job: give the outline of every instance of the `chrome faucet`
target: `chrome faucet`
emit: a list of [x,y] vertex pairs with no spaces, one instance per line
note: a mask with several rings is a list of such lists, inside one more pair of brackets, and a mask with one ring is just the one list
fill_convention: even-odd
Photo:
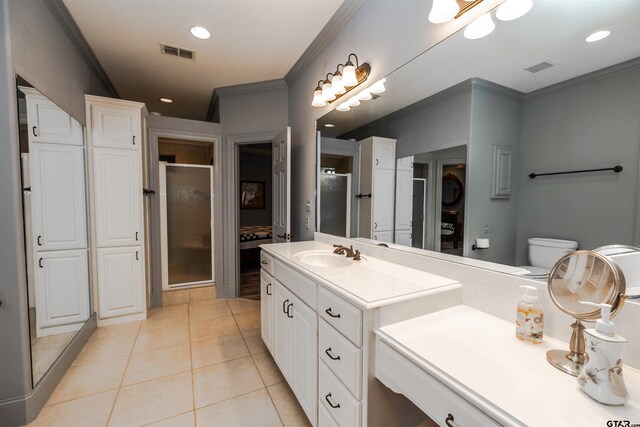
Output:
[[353,258],[354,261],[360,261],[361,259],[360,255],[361,255],[360,251],[356,249],[354,252],[353,246],[350,246],[350,248],[348,248],[342,245],[335,245],[334,243],[333,247],[335,247],[334,253],[337,254],[341,254],[339,255],[346,254],[347,259],[348,258]]

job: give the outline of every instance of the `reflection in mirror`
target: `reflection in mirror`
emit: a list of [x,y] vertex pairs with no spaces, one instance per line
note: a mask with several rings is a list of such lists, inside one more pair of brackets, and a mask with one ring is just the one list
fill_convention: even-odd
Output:
[[[336,154],[339,149],[358,151],[363,141],[372,138],[393,140],[396,162],[393,166],[392,195],[383,198],[396,201],[390,232],[378,228],[378,235],[361,234],[362,206],[375,202],[379,191],[373,191],[371,202],[361,184],[363,178],[375,180],[374,170],[365,159],[354,160],[351,172],[351,238],[365,237],[417,248],[438,251],[516,267],[521,274],[532,273],[543,279],[555,261],[565,253],[579,248],[590,249],[609,244],[637,244],[640,240],[638,186],[640,128],[636,125],[640,98],[640,46],[632,41],[640,38],[640,28],[631,16],[640,16],[640,2],[593,0],[577,11],[573,0],[536,1],[531,12],[514,22],[498,24],[491,36],[471,41],[458,32],[387,76],[385,93],[346,112],[334,110],[319,119],[317,127],[321,132],[319,155]],[[624,167],[621,173],[608,171],[529,177],[530,173],[562,172],[612,167],[619,164]],[[584,42],[589,34],[606,26],[613,36],[594,43]],[[334,205],[321,197],[318,211],[328,216]],[[491,241],[488,250],[471,249],[477,238]],[[419,161],[423,153],[455,152]],[[533,238],[543,238],[554,244],[529,245]],[[443,180],[446,175],[457,175],[460,185],[452,179]],[[541,21],[548,30],[540,34]]]
[[88,250],[85,178],[85,155],[82,125],[21,78],[17,77],[19,136],[23,190],[23,211],[27,268],[28,303],[32,364],[32,380],[34,386],[50,368],[91,315],[88,262]]

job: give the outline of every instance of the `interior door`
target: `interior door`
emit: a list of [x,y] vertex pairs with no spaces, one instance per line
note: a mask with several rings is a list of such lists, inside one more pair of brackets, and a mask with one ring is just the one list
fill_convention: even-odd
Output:
[[291,133],[291,128],[287,127],[272,140],[273,155],[272,160],[273,188],[273,228],[272,232],[273,238],[273,242],[285,242],[290,241],[293,236],[290,233],[290,189]]
[[424,248],[425,215],[426,189],[426,180],[423,178],[413,178],[413,194],[412,217],[412,246],[418,248]]

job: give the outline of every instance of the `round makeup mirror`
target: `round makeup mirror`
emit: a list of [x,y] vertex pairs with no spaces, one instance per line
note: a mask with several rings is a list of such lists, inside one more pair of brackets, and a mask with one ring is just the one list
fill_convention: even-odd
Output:
[[547,353],[547,360],[554,366],[564,372],[577,376],[585,361],[585,347],[582,321],[594,321],[600,317],[600,309],[579,303],[585,301],[596,303],[606,303],[612,305],[611,318],[624,304],[626,286],[624,276],[618,265],[605,256],[594,251],[581,250],[564,255],[554,266],[549,274],[548,287],[549,293],[554,304],[562,311],[574,317],[576,321],[571,325],[573,331],[570,342],[570,352],[559,350],[552,350]]

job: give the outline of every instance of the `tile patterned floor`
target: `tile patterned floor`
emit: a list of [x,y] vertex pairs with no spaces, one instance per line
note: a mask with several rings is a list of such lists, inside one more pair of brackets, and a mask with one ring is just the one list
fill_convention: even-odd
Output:
[[154,426],[159,427],[208,426],[309,426],[308,421],[260,337],[260,301],[218,299],[198,301],[187,302],[150,310],[147,321],[98,328],[56,389],[37,419],[30,426],[64,427],[101,426]]

